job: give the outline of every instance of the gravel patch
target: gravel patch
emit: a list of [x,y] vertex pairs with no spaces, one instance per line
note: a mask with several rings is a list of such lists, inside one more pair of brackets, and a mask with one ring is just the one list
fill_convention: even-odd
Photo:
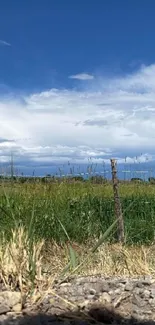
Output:
[[36,325],[59,325],[63,324],[68,325],[83,325],[99,323],[106,324],[148,324],[155,324],[155,279],[149,276],[134,278],[111,277],[95,276],[90,276],[86,277],[77,277],[69,279],[67,282],[56,284],[35,303],[32,305],[28,300],[23,307],[21,301],[20,292],[0,291],[0,324],[5,325]]

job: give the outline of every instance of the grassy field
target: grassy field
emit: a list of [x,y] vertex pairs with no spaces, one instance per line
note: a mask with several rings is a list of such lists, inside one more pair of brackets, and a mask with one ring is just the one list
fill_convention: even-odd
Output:
[[[83,243],[88,240],[99,238],[115,220],[114,211],[114,205],[112,185],[110,184],[97,185],[88,182],[84,183],[76,183],[69,184],[63,181],[62,183],[40,184],[36,183],[32,184],[14,184],[16,183],[1,184],[0,189],[0,208],[1,212],[0,225],[1,229],[5,232],[6,237],[9,238],[11,229],[23,225],[27,229],[31,228],[34,237],[38,239],[53,240],[60,244],[67,240],[66,231],[71,241],[79,243]],[[120,194],[125,223],[126,242],[130,244],[136,243],[147,244],[154,240],[155,232],[155,186],[146,184],[120,184]],[[112,233],[108,240],[112,242],[116,241],[116,235]]]
[[[64,181],[58,183],[54,182],[45,184],[41,183],[28,183],[20,184],[13,182],[1,182],[0,187],[0,225],[1,229],[0,244],[0,275],[7,284],[12,273],[19,283],[19,274],[22,287],[23,278],[28,287],[32,287],[32,282],[36,284],[36,278],[44,276],[47,282],[59,275],[65,270],[63,274],[74,271],[86,274],[104,273],[108,275],[115,274],[147,274],[154,273],[155,208],[155,185],[151,185],[146,183],[140,184],[120,184],[119,189],[124,216],[125,226],[126,244],[123,246],[117,243],[117,231],[116,225],[108,231],[115,220],[114,209],[113,191],[111,183],[99,184],[94,184],[90,182],[77,182],[69,183]],[[93,249],[99,239],[101,245],[97,245],[98,249],[94,250]],[[78,267],[81,263],[82,267]]]

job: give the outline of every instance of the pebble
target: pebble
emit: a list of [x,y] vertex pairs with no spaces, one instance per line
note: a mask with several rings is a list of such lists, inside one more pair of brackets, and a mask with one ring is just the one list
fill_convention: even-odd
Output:
[[151,294],[150,290],[145,289],[141,294],[141,297],[147,299],[151,298],[150,297],[150,293]]
[[104,304],[108,303],[109,304],[110,304],[112,299],[111,298],[110,294],[109,294],[106,292],[105,292],[101,294],[99,298],[99,302],[103,303]]
[[124,289],[126,290],[124,291],[132,291],[133,289],[133,284],[129,283],[126,284]]
[[121,289],[119,288],[115,290],[115,294],[120,294],[121,293]]
[[89,294],[91,295],[95,295],[96,294],[96,290],[92,288],[89,290]]

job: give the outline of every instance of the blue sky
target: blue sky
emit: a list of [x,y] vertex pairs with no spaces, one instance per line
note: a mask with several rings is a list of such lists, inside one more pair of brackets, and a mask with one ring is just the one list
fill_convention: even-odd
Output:
[[2,0],[0,14],[0,36],[1,40],[10,43],[10,47],[1,43],[0,54],[0,82],[6,86],[24,90],[40,90],[53,87],[73,87],[73,82],[68,81],[68,75],[73,75],[85,71],[98,74],[105,73],[123,73],[131,70],[141,63],[150,64],[154,62],[154,35],[155,23],[154,19],[155,1],[137,0],[136,1],[112,0],[105,1],[101,0],[80,1],[74,0],[32,0],[23,1],[17,0]]
[[64,163],[70,160],[80,163],[86,163],[90,155],[95,162],[108,161],[111,156],[116,157],[121,162],[126,155],[131,163],[136,155],[143,161],[153,161],[155,157],[154,151],[155,121],[155,47],[154,37],[155,23],[154,17],[155,4],[153,0],[138,0],[134,1],[112,0],[78,0],[40,0],[22,1],[2,0],[0,14],[0,156],[2,164],[10,160],[10,154],[13,150],[16,161],[21,164],[38,164]]

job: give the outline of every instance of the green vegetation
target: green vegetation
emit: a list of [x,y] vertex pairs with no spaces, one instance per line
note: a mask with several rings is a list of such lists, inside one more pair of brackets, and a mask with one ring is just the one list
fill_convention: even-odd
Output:
[[26,179],[15,177],[10,177],[1,178],[0,185],[0,225],[1,229],[0,236],[0,281],[14,289],[19,288],[23,294],[33,295],[36,289],[40,292],[47,289],[55,278],[59,279],[72,274],[88,274],[121,275],[154,274],[155,261],[154,256],[155,202],[155,187],[153,182],[140,182],[135,179],[129,182],[120,182],[119,189],[125,224],[126,245],[117,242],[117,221],[114,214],[113,184],[101,177],[93,177],[87,180],[76,177],[62,179],[49,176],[43,179],[35,178]]
[[[26,180],[23,184],[16,179],[11,181],[1,180],[0,187],[0,212],[1,210],[0,226],[5,238],[9,239],[13,230],[23,226],[27,230],[32,232],[31,235],[38,240],[56,241],[58,243],[63,243],[68,240],[66,232],[72,242],[83,243],[89,240],[97,239],[101,237],[115,220],[112,184],[100,178],[94,178],[89,181],[84,181],[74,178],[61,181],[56,179],[50,182],[41,180],[30,181]],[[139,243],[147,244],[154,242],[155,230],[155,184],[134,182],[123,183],[120,183],[120,193],[122,206],[124,213],[126,240],[128,244]],[[107,240],[111,242],[116,242],[116,233],[114,230]]]

